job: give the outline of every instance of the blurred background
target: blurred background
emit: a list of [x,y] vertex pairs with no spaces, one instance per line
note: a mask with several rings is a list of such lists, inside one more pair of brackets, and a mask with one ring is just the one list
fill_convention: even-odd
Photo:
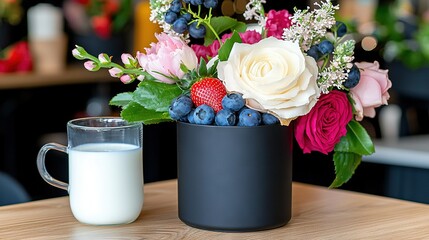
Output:
[[[149,1],[137,0],[59,0],[41,1],[19,0],[0,0],[0,171],[12,176],[29,194],[32,200],[61,196],[68,193],[50,186],[41,179],[36,169],[36,155],[42,144],[49,142],[66,143],[65,134],[67,120],[86,116],[119,115],[119,110],[108,106],[109,99],[119,92],[132,91],[136,85],[124,85],[118,80],[110,77],[106,70],[93,73],[84,70],[82,63],[72,58],[71,51],[76,44],[83,46],[89,53],[96,54],[103,52],[114,56],[115,62],[123,52],[143,51],[154,40],[154,33],[161,30],[149,20]],[[356,32],[349,36],[357,41],[355,57],[357,61],[379,61],[383,68],[389,68],[389,75],[393,83],[389,105],[379,108],[375,119],[365,119],[363,124],[376,141],[376,150],[381,149],[373,157],[365,158],[352,180],[341,188],[421,202],[429,202],[429,188],[425,184],[429,177],[429,98],[429,0],[339,0],[340,10],[337,17],[346,23],[349,29]],[[163,123],[144,127],[144,168],[145,182],[152,182],[176,177],[175,123]],[[298,149],[294,157],[294,180],[326,186],[334,179],[332,156],[313,154],[302,155]],[[48,168],[54,177],[67,181],[68,176],[67,159],[65,154],[50,152],[47,161]],[[240,18],[245,9],[248,0],[220,0],[217,13]],[[291,13],[295,7],[302,9],[316,1],[267,1],[266,9],[288,9]],[[395,149],[394,156],[389,155]]]

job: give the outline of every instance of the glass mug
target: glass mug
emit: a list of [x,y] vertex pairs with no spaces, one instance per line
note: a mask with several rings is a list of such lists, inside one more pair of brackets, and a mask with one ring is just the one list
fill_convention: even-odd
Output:
[[[108,117],[92,117],[72,120],[67,123],[67,129],[68,147],[57,143],[47,143],[40,149],[37,159],[37,165],[39,173],[45,181],[54,186],[68,191],[70,200],[70,206],[73,214],[78,221],[88,224],[101,225],[126,224],[134,221],[139,216],[143,206],[143,183],[142,141],[143,127],[141,123],[129,123],[120,118]],[[45,165],[45,156],[50,149],[68,153],[69,177],[69,183],[62,182],[52,177],[48,172]]]

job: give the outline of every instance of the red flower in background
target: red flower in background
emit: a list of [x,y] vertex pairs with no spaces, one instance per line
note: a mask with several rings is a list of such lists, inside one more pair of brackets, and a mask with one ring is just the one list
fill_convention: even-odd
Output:
[[93,16],[91,20],[91,24],[94,30],[97,35],[103,38],[109,38],[111,35],[111,21],[109,17],[107,16]]
[[16,43],[5,49],[1,55],[4,56],[0,60],[0,73],[17,72],[27,72],[32,70],[33,65],[30,51],[28,45],[27,41],[21,41]]
[[92,31],[98,36],[102,38],[109,38],[113,34],[123,31],[126,25],[132,17],[132,0],[71,0],[65,2],[64,7],[65,16],[71,27],[77,33],[84,35],[88,34]]
[[76,2],[82,5],[89,5],[90,1],[91,0],[75,0]]

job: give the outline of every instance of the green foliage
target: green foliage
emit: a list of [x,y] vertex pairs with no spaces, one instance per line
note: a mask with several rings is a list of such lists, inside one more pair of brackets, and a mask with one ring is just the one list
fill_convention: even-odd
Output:
[[124,29],[129,22],[132,17],[133,11],[133,5],[132,0],[122,0],[121,3],[120,9],[116,16],[115,16],[113,20],[112,25],[114,32],[119,32]]
[[130,122],[142,122],[146,125],[159,123],[162,122],[172,121],[168,113],[169,112],[159,112],[145,108],[136,102],[132,101],[122,109],[121,113],[121,117],[126,120]]
[[133,100],[141,105],[147,109],[153,110],[159,112],[167,112],[171,102],[171,100],[180,95],[182,92],[179,87],[175,84],[168,84],[160,82],[150,81],[145,80],[140,83],[136,89],[133,94]]
[[123,92],[125,93],[120,93],[115,96],[110,100],[109,104],[113,106],[124,107],[127,105],[132,101],[133,97],[133,93],[131,92]]
[[370,136],[368,134],[364,127],[361,124],[354,120],[353,120],[348,123],[347,128],[347,132],[346,136],[342,137],[339,143],[336,145],[335,150],[337,152],[352,152],[361,155],[370,155],[375,152],[374,146]]
[[169,115],[168,111],[171,100],[182,94],[182,91],[177,84],[168,84],[149,80],[145,80],[140,83],[134,92],[121,93],[112,98],[110,102],[111,105],[122,107],[121,117],[128,121],[133,122],[140,121],[146,124],[151,124],[168,121],[172,121]]
[[[246,24],[230,17],[222,16],[220,17],[215,17],[211,18],[210,22],[211,28],[212,26],[212,31],[207,31],[206,35],[204,39],[204,45],[210,45],[213,41],[217,39],[216,34],[219,36],[221,34],[228,30],[232,31],[243,32],[246,30]],[[206,27],[210,28],[206,24]]]
[[337,188],[341,186],[349,180],[353,175],[356,169],[359,165],[361,161],[362,157],[361,155],[355,153],[345,152],[335,152],[333,158],[334,160],[336,177],[329,187],[332,188]]
[[335,172],[336,176],[335,180],[331,183],[330,187],[335,188],[339,187],[348,181],[353,175],[356,169],[359,165],[362,159],[362,155],[369,155],[375,152],[374,146],[372,141],[370,137],[366,131],[361,124],[354,120],[353,120],[348,123],[347,128],[347,132],[346,136],[342,137],[339,143],[336,145],[334,154],[333,159],[335,167]]
[[[383,52],[384,58],[388,61],[399,61],[409,68],[414,69],[427,66],[429,61],[429,48],[428,44],[429,36],[429,28],[428,24],[421,20],[421,16],[415,16],[412,21],[408,16],[409,23],[407,25],[400,21],[404,20],[403,16],[398,15],[398,4],[388,3],[390,4],[380,4],[376,12],[375,18],[377,25],[374,35],[384,45]],[[415,29],[408,25],[409,24],[415,24]]]
[[219,50],[218,53],[218,57],[220,61],[224,61],[228,60],[229,56],[234,44],[237,43],[241,43],[242,41],[238,33],[234,31],[234,32],[230,38],[225,41],[225,42]]

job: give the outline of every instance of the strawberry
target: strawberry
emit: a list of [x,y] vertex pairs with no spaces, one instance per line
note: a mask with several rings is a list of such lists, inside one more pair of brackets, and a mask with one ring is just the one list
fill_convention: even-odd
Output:
[[195,83],[191,87],[191,98],[193,102],[196,107],[205,104],[213,108],[217,112],[222,109],[222,99],[226,94],[226,90],[224,85],[219,79],[215,78],[211,78],[207,77],[208,78],[203,78]]

